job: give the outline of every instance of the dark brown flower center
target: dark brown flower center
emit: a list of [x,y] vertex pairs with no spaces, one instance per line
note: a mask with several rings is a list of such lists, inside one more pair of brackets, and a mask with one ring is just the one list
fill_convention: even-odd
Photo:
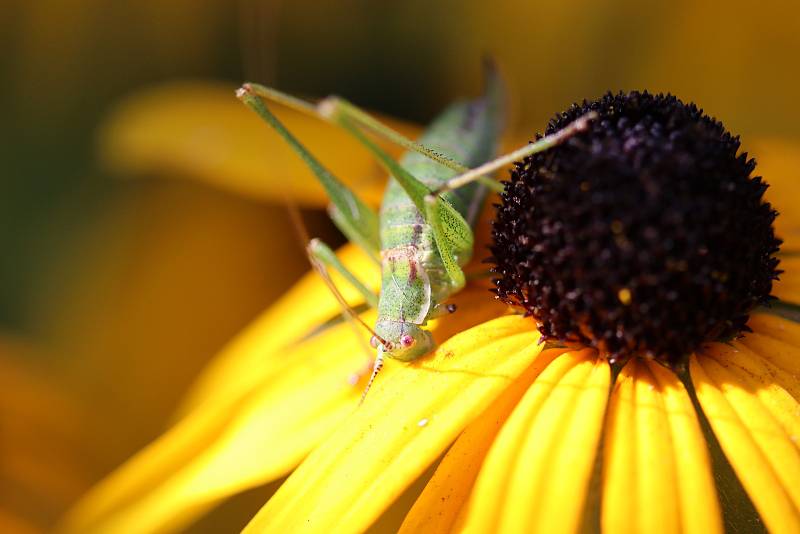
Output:
[[516,163],[506,187],[493,224],[493,259],[497,297],[533,315],[546,339],[581,342],[603,350],[615,359],[638,354],[657,358],[671,364],[679,363],[704,341],[729,338],[746,329],[748,314],[753,307],[767,302],[778,272],[776,254],[780,244],[771,226],[777,213],[762,198],[767,186],[760,177],[751,176],[756,164],[746,153],[738,154],[740,143],[720,123],[674,97],[636,92],[607,96],[574,106],[551,121],[546,133],[552,133],[591,109],[601,116],[585,131],[558,147]]

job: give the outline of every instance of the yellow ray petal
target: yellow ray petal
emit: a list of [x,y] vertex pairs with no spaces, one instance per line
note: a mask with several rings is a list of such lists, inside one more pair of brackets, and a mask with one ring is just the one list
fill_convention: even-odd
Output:
[[707,345],[702,353],[711,357],[720,365],[736,376],[740,383],[752,391],[777,422],[781,425],[788,436],[800,436],[800,415],[796,411],[798,406],[796,397],[780,383],[783,381],[792,386],[796,392],[798,387],[797,378],[789,379],[788,374],[774,367],[770,368],[769,363],[756,353],[739,343],[735,342],[729,346],[717,343]]
[[768,313],[753,313],[748,322],[748,326],[757,334],[766,335],[800,348],[800,324],[794,321]]
[[797,346],[780,339],[760,334],[758,331],[744,335],[738,342],[747,347],[764,359],[780,369],[785,371],[796,378],[800,375],[800,358],[798,358],[800,350]]
[[566,349],[551,349],[542,352],[528,369],[477,419],[465,429],[447,453],[437,468],[433,476],[409,512],[400,530],[401,534],[437,533],[450,531],[468,498],[484,458],[501,427],[531,383],[554,358],[566,351]]
[[[266,369],[263,365],[264,358],[308,333],[315,327],[340,314],[340,306],[317,273],[311,270],[282,297],[227,345],[219,355],[207,366],[186,397],[180,412],[184,413],[203,402],[232,395],[240,395],[259,380]],[[379,285],[379,273],[376,265],[360,249],[349,243],[336,252],[342,263],[375,290]],[[336,273],[330,273],[348,303],[355,306],[363,302],[362,296]]]
[[707,533],[722,532],[721,517],[705,441],[688,394],[675,374],[652,362],[633,360],[620,373],[610,403],[608,425],[605,438],[603,472],[602,529],[609,533],[664,532]]
[[558,357],[539,375],[502,428],[485,460],[466,509],[464,529],[470,532],[575,532],[580,525],[585,500],[600,437],[610,381],[610,371],[606,360],[597,358],[592,350],[569,352]]
[[[316,444],[331,432],[355,406],[362,388],[348,385],[348,378],[366,364],[363,340],[360,344],[348,324],[340,324],[293,346],[260,353],[261,362],[250,371],[257,379],[248,378],[245,386],[238,391],[232,385],[230,394],[211,398],[201,403],[164,435],[92,491],[68,518],[65,530],[75,532],[90,530],[110,532],[132,529],[136,531],[171,531],[181,528],[228,496],[283,476],[292,470]],[[499,305],[486,305],[486,294],[484,289],[467,288],[453,300],[458,306],[457,314],[432,323],[431,329],[437,339],[447,339],[453,332],[502,313],[505,308]],[[379,377],[379,383],[388,380],[396,366],[391,366]]]
[[193,411],[162,436],[90,492],[66,521],[65,531],[72,532],[172,531],[186,525],[226,496],[282,476],[299,463],[308,451],[354,408],[360,391],[348,384],[348,376],[363,365],[365,358],[361,347],[348,325],[340,325],[290,350],[283,351],[276,357],[265,357],[260,384],[251,391],[223,402],[208,402]]
[[[283,204],[287,194],[308,205],[325,206],[329,201],[313,175],[293,152],[263,123],[234,97],[235,87],[204,82],[167,83],[138,93],[120,105],[108,119],[101,133],[101,154],[111,168],[134,174],[168,174],[193,178],[243,194]],[[383,190],[385,174],[369,155],[367,151],[343,131],[322,121],[276,105],[274,112],[300,140],[336,175],[360,193],[365,201],[377,205]],[[412,137],[417,135],[418,129],[397,121],[388,120],[389,125]],[[385,145],[394,156],[401,152],[397,147]]]
[[[800,486],[796,485],[800,477],[800,451],[797,447],[797,434],[789,434],[784,423],[787,417],[797,419],[800,409],[796,401],[778,386],[761,383],[746,370],[735,365],[731,359],[724,359],[719,352],[711,355],[701,354],[690,359],[690,373],[702,408],[726,456],[760,515],[771,532],[800,532]],[[777,411],[784,412],[780,418],[775,417]]]
[[[800,401],[800,382],[797,378],[800,374],[800,364],[796,355],[800,348],[800,324],[794,321],[768,313],[756,313],[750,316],[748,324],[754,333],[745,335],[743,339],[732,342],[733,347],[750,355],[746,359],[749,363],[757,354],[758,362],[750,365],[758,365],[759,369],[752,369],[753,373],[760,375],[766,374],[793,396],[796,400]],[[770,338],[780,343],[771,343]]]
[[439,347],[434,355],[413,364],[399,367],[394,374],[381,380],[359,410],[330,438],[314,451],[248,525],[246,532],[363,532],[392,502],[445,448],[468,423],[527,368],[542,348],[530,320],[515,315],[496,319],[457,335]]

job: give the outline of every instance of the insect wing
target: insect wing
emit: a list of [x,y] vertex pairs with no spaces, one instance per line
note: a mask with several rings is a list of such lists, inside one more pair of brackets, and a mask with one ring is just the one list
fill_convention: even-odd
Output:
[[431,307],[431,285],[430,278],[417,257],[416,251],[412,248],[392,250],[389,254],[384,256],[383,276],[379,312],[379,317],[391,317],[401,321],[417,324],[424,324]]

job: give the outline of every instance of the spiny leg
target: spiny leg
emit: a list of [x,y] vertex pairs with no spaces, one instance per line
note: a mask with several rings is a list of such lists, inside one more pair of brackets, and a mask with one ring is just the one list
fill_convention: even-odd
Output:
[[[429,147],[410,139],[374,118],[365,111],[348,101],[338,96],[330,96],[322,100],[316,106],[305,101],[268,87],[253,83],[249,83],[242,86],[256,95],[277,102],[300,112],[320,118],[334,124],[341,126],[344,121],[360,129],[367,130],[375,135],[410,151],[417,152],[438,163],[459,173],[466,173],[470,168],[445,155]],[[487,176],[481,176],[478,180],[491,189],[497,191],[502,191],[502,185]]]
[[455,260],[459,254],[473,250],[473,235],[470,227],[451,206],[442,199],[441,195],[470,183],[528,155],[546,150],[562,142],[571,136],[586,129],[590,121],[598,115],[591,111],[556,133],[482,165],[450,180],[434,191],[430,191],[423,197],[424,207],[421,211],[425,214],[426,220],[431,227],[445,267],[455,288],[463,287],[466,282],[463,272]]
[[563,142],[574,135],[587,129],[590,122],[598,117],[597,113],[592,111],[578,118],[557,132],[544,137],[533,143],[530,143],[511,152],[479,166],[449,180],[432,192],[430,196],[437,196],[456,189],[474,181],[478,180],[512,163],[530,155],[545,151]]
[[[449,158],[429,148],[410,140],[376,120],[355,106],[340,98],[330,97],[315,107],[301,100],[265,87],[248,84],[246,88],[256,94],[275,100],[300,111],[321,116],[345,128],[376,156],[379,161],[401,184],[431,226],[444,264],[454,288],[458,289],[465,284],[464,274],[456,260],[459,254],[470,251],[472,247],[472,232],[469,226],[452,206],[440,198],[441,194],[478,180],[491,182],[494,190],[502,189],[499,183],[487,176],[504,166],[532,154],[546,150],[562,142],[578,132],[585,130],[589,122],[598,116],[593,112],[588,113],[561,130],[471,170]],[[431,190],[404,169],[360,131],[361,127],[406,148],[418,152],[443,165],[462,173],[435,190]]]
[[[332,267],[352,285],[364,298],[369,307],[377,309],[378,299],[376,295],[365,286],[339,259],[331,248],[318,238],[310,239],[308,232],[297,205],[289,199],[287,207],[292,223],[300,238],[306,245],[305,250],[310,263],[317,272],[336,299],[340,306],[343,318],[351,325],[358,340],[362,340],[361,333],[358,328],[359,324],[365,327],[373,336],[373,340],[377,343],[379,338],[372,329],[361,320],[358,312],[347,303],[340,291],[329,275],[328,267]],[[368,355],[368,368],[372,366],[373,359],[369,348],[364,345],[365,351]],[[366,373],[360,372],[357,377]],[[354,384],[358,381],[350,380]]]
[[[245,86],[237,92],[237,96],[249,107],[257,112],[298,154],[315,174],[327,191],[332,201],[330,212],[333,220],[345,235],[374,257],[379,249],[377,214],[367,206],[353,193],[320,164],[313,156],[285,127],[269,110],[262,100]],[[377,297],[348,270],[344,267],[330,248],[319,240],[310,240],[296,206],[290,202],[289,207],[290,214],[301,237],[306,244],[306,250],[311,264],[319,274],[341,306],[342,313],[351,325],[360,324],[368,330],[376,341],[386,343],[371,327],[364,322],[343,297],[328,273],[327,266],[333,267],[358,290],[372,307],[377,307]],[[371,353],[369,359],[371,365]]]
[[[248,93],[273,100],[304,113],[321,116],[339,125],[350,133],[377,158],[379,162],[401,185],[431,226],[445,268],[455,291],[465,285],[465,277],[455,257],[472,251],[473,239],[471,227],[455,209],[407,171],[362,132],[361,127],[409,149],[418,152],[443,165],[462,173],[470,173],[467,167],[425,146],[410,140],[371,117],[367,113],[339,97],[329,97],[316,107],[301,100],[272,89],[255,84],[245,84],[240,92],[246,89]],[[494,169],[485,172],[469,181],[483,180],[495,190],[502,190],[502,185],[488,176]],[[337,222],[337,211],[342,212],[337,203],[336,208],[330,215],[347,236],[349,228],[347,223],[341,224]]]

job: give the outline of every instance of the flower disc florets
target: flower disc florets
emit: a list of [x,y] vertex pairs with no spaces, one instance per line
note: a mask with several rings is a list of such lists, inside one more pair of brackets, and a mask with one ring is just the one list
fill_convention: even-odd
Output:
[[520,307],[537,320],[544,338],[580,342],[601,349],[615,359],[639,354],[677,365],[704,341],[727,339],[745,330],[750,309],[769,300],[778,261],[774,256],[780,245],[771,225],[777,213],[761,198],[767,186],[760,177],[750,177],[756,163],[739,151],[739,139],[692,104],[685,104],[673,96],[634,92],[607,96],[575,106],[551,120],[546,133],[553,133],[592,109],[600,115],[586,130],[549,151],[516,162],[493,224],[493,259],[497,297]]

